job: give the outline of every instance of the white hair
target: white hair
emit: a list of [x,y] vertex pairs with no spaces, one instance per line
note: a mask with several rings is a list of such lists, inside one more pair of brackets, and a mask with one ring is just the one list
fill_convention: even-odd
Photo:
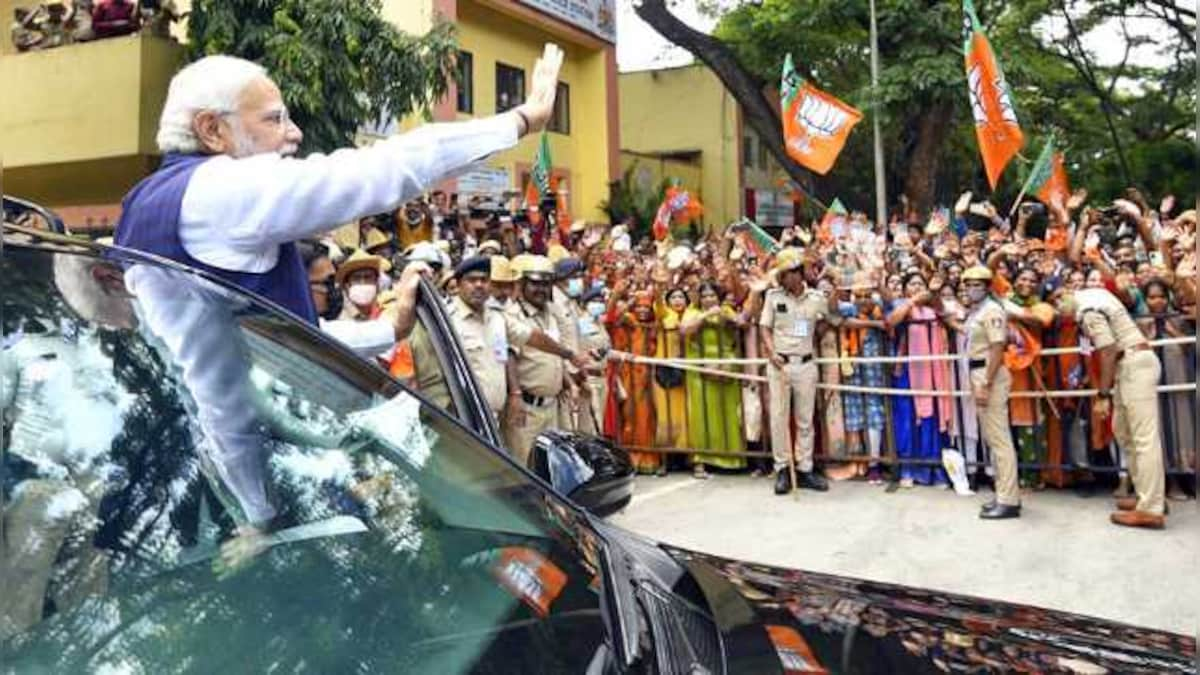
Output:
[[200,142],[193,130],[193,121],[197,113],[203,111],[232,112],[236,110],[239,97],[253,81],[268,74],[263,67],[250,61],[230,56],[217,55],[205,57],[183,68],[171,80],[161,117],[156,141],[162,153],[195,153],[201,150]]

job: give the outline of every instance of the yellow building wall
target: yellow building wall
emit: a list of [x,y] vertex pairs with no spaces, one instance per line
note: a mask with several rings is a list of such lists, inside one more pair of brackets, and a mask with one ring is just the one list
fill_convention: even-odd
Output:
[[639,155],[626,151],[621,153],[621,167],[622,175],[632,168],[632,179],[641,189],[656,189],[662,182],[664,178],[679,182],[682,188],[697,196],[702,202],[703,168],[698,162],[689,162],[676,159]]
[[[570,133],[566,135],[552,132],[548,134],[554,169],[569,172],[570,207],[573,219],[602,220],[607,218],[597,205],[607,198],[609,177],[608,154],[607,102],[610,93],[606,84],[605,52],[569,43],[534,26],[469,0],[460,0],[457,6],[457,23],[460,48],[473,55],[474,115],[481,117],[495,114],[496,82],[496,62],[524,69],[527,94],[532,83],[532,66],[547,42],[554,41],[564,48],[565,58],[559,79],[570,88]],[[539,140],[537,136],[527,136],[516,147],[491,157],[487,164],[508,169],[516,190],[522,173],[532,163]]]
[[77,203],[83,199],[117,202],[148,164],[147,158],[157,154],[155,135],[169,79],[183,61],[183,49],[171,41],[150,37],[128,36],[21,54],[0,55],[0,80],[3,84],[3,103],[0,107],[0,152],[7,170],[6,190],[54,205]]
[[699,150],[702,173],[700,199],[705,208],[704,222],[722,226],[741,216],[742,196],[739,175],[739,125],[737,104],[713,73],[703,66],[686,66],[680,68],[624,73],[619,78],[621,150],[655,155]]

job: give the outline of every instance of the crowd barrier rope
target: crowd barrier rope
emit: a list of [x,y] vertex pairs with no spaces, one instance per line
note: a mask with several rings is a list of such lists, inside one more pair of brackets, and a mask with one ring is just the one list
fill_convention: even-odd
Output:
[[[642,390],[632,395],[642,397],[642,403],[664,405],[650,416],[651,433],[631,434],[627,423],[618,423],[615,440],[631,451],[665,459],[678,455],[755,460],[773,457],[770,448],[769,405],[762,369],[770,360],[753,356],[758,351],[754,328],[717,332],[716,345],[705,352],[688,343],[698,336],[685,336],[676,323],[674,330],[650,329],[655,337],[639,351],[613,348],[605,359],[621,373],[643,370]],[[817,457],[818,462],[861,462],[894,469],[942,466],[938,458],[909,456],[896,444],[897,400],[952,399],[952,420],[938,410],[933,419],[943,444],[963,451],[968,469],[991,466],[988,450],[980,441],[970,400],[974,392],[962,389],[966,357],[958,352],[959,342],[956,332],[937,321],[906,321],[889,331],[881,331],[886,356],[845,356],[839,332],[833,354],[817,350],[812,361],[821,371],[816,388],[821,391],[814,423],[821,425],[826,414],[842,416],[842,395],[882,399],[885,417],[886,449],[866,454],[865,431],[846,434],[855,438],[835,457]],[[1079,388],[1079,382],[1068,382],[1062,359],[1077,355],[1086,358],[1096,350],[1072,346],[1057,346],[1057,330],[1047,329],[1033,379],[1037,385],[1011,391],[1011,400],[1044,400],[1035,434],[1061,433],[1059,456],[1054,462],[1046,459],[1047,441],[1035,439],[1036,453],[1022,456],[1019,465],[1022,473],[1087,471],[1104,474],[1123,471],[1125,462],[1115,441],[1108,441],[1107,449],[1092,447],[1093,423],[1088,413],[1091,399],[1100,393],[1095,387]],[[749,449],[730,450],[726,447],[701,447],[693,440],[708,437],[713,426],[720,427],[726,435],[731,422],[717,423],[708,402],[721,395],[719,382],[740,383],[745,407],[737,409],[737,428],[758,428]],[[1197,395],[1197,383],[1168,383],[1165,362],[1158,390],[1163,406],[1162,430],[1169,475],[1194,475],[1195,467],[1181,457],[1172,432],[1177,423],[1167,405],[1173,395]],[[940,365],[950,377],[945,388],[895,387],[892,366],[910,366],[914,364]],[[929,331],[941,330],[950,354],[908,354],[904,334],[924,324]],[[885,381],[894,386],[869,386],[843,383],[840,369],[874,365],[888,366]],[[659,369],[674,371],[691,398],[684,404],[670,401],[660,383]],[[1190,351],[1196,337],[1184,336],[1147,340],[1161,360],[1165,346]],[[672,437],[673,429],[682,424],[691,430],[685,435]],[[1014,438],[1029,443],[1013,423]],[[1112,464],[1091,461],[1106,453]],[[908,425],[914,429],[925,419],[910,418]],[[1195,372],[1195,354],[1190,355],[1189,372]],[[1051,412],[1057,427],[1049,423]],[[1067,401],[1056,406],[1054,400]]]

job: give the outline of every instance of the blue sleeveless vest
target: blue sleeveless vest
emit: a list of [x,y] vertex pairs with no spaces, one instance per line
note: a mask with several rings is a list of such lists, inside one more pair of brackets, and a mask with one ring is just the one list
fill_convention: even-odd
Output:
[[124,198],[122,213],[116,229],[115,243],[120,246],[157,255],[209,273],[271,300],[313,325],[318,322],[309,287],[307,273],[295,244],[290,242],[280,246],[277,265],[265,273],[240,272],[213,267],[190,256],[182,244],[179,234],[182,200],[193,173],[210,156],[167,154],[160,169],[137,184]]

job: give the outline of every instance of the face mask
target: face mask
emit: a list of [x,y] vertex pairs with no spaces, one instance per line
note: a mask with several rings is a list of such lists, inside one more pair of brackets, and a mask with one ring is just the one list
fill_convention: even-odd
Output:
[[976,304],[983,301],[987,295],[987,288],[973,287],[966,289],[967,296],[971,302]]
[[576,298],[582,295],[584,288],[583,280],[579,278],[572,278],[568,280],[566,292],[569,297]]
[[361,306],[366,306],[373,303],[378,293],[378,286],[374,284],[356,284],[349,287],[348,294],[350,300],[355,304]]
[[604,303],[598,302],[592,302],[587,304],[587,310],[588,314],[597,319],[604,313],[606,307]]

